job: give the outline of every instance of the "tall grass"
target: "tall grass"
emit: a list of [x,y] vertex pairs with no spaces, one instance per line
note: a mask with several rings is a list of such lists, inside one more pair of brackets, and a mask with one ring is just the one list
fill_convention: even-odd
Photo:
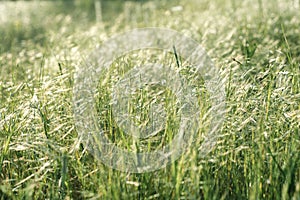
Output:
[[[85,11],[76,7],[76,15],[64,12],[39,16],[48,23],[39,23],[37,17],[31,17],[29,25],[21,20],[12,19],[0,25],[1,40],[0,75],[0,199],[296,199],[300,198],[300,59],[300,18],[293,1],[236,1],[232,0],[202,1],[183,1],[175,2],[183,8],[175,10],[169,1],[141,2],[131,3],[131,17],[125,11],[114,15],[110,21],[103,21],[104,25],[94,25],[95,20],[88,17]],[[199,153],[199,146],[207,129],[206,125],[201,127],[195,144],[174,163],[158,171],[139,174],[124,173],[110,168],[95,160],[78,138],[73,118],[72,101],[73,75],[81,60],[99,44],[113,34],[137,27],[155,26],[172,28],[192,37],[200,42],[205,48],[217,67],[221,70],[221,76],[227,79],[226,88],[226,97],[227,111],[222,129],[218,137],[217,144],[211,153],[204,158]],[[98,113],[110,139],[114,141],[123,148],[133,149],[132,142],[122,130],[118,130],[111,114],[112,110],[104,105],[110,100],[111,86],[129,69],[148,60],[159,60],[175,69],[177,65],[174,54],[164,55],[157,51],[153,51],[151,56],[147,50],[130,54],[114,62],[112,68],[101,76],[99,83]],[[170,116],[173,122],[168,124],[170,131],[161,132],[158,139],[154,138],[150,143],[141,143],[140,147],[147,151],[171,140],[173,131],[177,127],[176,120]],[[202,106],[201,120],[205,121],[206,111],[209,107],[209,100],[200,79],[196,86]],[[144,91],[135,100],[145,107],[155,91]],[[166,96],[172,97],[172,93],[162,89]],[[189,73],[183,69],[181,73],[190,78]]]

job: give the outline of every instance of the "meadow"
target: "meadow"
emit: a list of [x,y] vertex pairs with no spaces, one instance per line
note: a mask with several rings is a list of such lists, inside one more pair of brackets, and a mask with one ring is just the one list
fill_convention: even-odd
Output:
[[[300,199],[300,3],[296,0],[211,0],[202,0],[102,1],[102,14],[97,10],[93,1],[76,1],[22,1],[0,2],[0,199],[183,199]],[[193,82],[193,77],[187,66],[183,66],[181,74],[192,81],[197,92],[200,107],[201,125],[198,131],[199,135],[188,149],[174,162],[164,168],[152,172],[138,173],[123,172],[113,169],[96,160],[80,139],[74,118],[73,101],[74,74],[91,52],[111,36],[136,28],[159,27],[173,29],[192,38],[204,47],[214,64],[220,71],[221,78],[225,80],[226,110],[222,127],[216,138],[216,144],[206,156],[201,155],[200,146],[209,129],[210,118],[206,115],[211,105],[202,79]],[[146,60],[155,60],[166,65],[176,68],[178,59],[174,54],[163,54],[158,51],[144,51],[130,53],[116,60],[109,69],[102,74],[99,81],[98,95],[95,99],[100,124],[105,130],[107,138],[121,147],[134,151],[138,147],[132,145],[133,139],[124,134],[113,118],[113,112],[110,104],[112,87],[132,66],[143,65]],[[156,99],[168,107],[166,127],[155,137],[148,141],[141,141],[138,145],[139,150],[147,152],[161,147],[172,140],[178,126],[174,96],[171,91],[157,87],[136,94],[135,104],[129,105],[132,114],[150,111],[147,106],[155,93],[167,97]],[[138,122],[144,121],[144,114]],[[142,105],[138,108],[134,108],[138,103]]]

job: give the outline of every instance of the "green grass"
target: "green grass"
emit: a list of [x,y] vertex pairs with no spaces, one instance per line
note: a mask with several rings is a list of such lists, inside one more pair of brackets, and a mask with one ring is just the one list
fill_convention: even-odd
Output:
[[[61,3],[45,5],[38,9],[33,6],[23,6],[23,11],[18,14],[14,14],[0,23],[0,199],[295,199],[300,199],[300,24],[299,7],[291,0],[258,1],[216,0],[186,1],[182,0],[170,1],[159,1],[131,2],[118,5],[118,11],[105,13],[103,24],[95,22],[92,4],[78,2],[71,7],[68,3]],[[74,81],[73,76],[76,68],[86,55],[110,36],[133,28],[152,26],[172,28],[193,38],[201,43],[220,70],[222,78],[226,79],[226,101],[227,111],[222,129],[218,136],[217,143],[213,151],[203,158],[199,149],[203,136],[207,133],[209,118],[205,117],[210,104],[201,79],[193,82],[193,74],[183,67],[181,74],[195,85],[201,109],[201,126],[198,139],[194,143],[177,161],[161,170],[140,174],[124,173],[110,168],[96,161],[79,140],[73,117],[72,92]],[[134,103],[128,107],[132,114],[140,113],[138,109],[146,111],[154,93],[162,91],[168,101],[164,102],[169,110],[166,128],[148,142],[141,142],[134,146],[132,139],[116,126],[111,114],[112,109],[104,103],[109,102],[112,85],[130,69],[147,61],[158,60],[176,69],[177,64],[174,54],[165,55],[155,51],[142,51],[124,56],[115,61],[110,69],[100,77],[99,85],[98,112],[108,137],[122,148],[133,150],[150,151],[172,140],[174,132],[178,126],[172,92],[164,88],[138,91]],[[147,118],[147,114],[142,112],[137,122],[138,126]],[[173,8],[181,4],[182,10]],[[122,6],[127,8],[127,12],[122,12]]]

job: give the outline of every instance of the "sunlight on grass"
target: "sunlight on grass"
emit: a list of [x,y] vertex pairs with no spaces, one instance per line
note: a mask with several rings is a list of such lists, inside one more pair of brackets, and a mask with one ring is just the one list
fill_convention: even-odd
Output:
[[[1,2],[0,8],[0,199],[202,199],[300,199],[300,29],[299,0],[275,1],[259,0],[253,1],[223,0],[209,1],[183,0],[143,1],[109,2],[105,0],[101,4],[103,11],[102,21],[97,20],[94,1],[55,2]],[[217,138],[217,144],[211,153],[204,158],[199,153],[199,145],[203,142],[210,118],[207,113],[210,107],[209,96],[201,78],[193,81],[194,88],[199,98],[201,124],[199,130],[199,137],[193,142],[193,146],[175,162],[163,169],[151,173],[135,174],[121,172],[109,168],[94,159],[79,139],[74,125],[72,99],[73,79],[74,71],[90,52],[112,35],[135,28],[148,26],[171,28],[194,38],[204,47],[216,65],[221,71],[222,78],[227,79],[226,88],[226,101],[227,111],[222,129]],[[158,60],[174,68],[177,64],[173,54],[165,55],[152,51],[152,56],[145,51],[134,52],[116,60],[109,71],[105,71],[100,78],[97,97],[99,121],[105,129],[108,138],[124,148],[134,149],[131,138],[119,129],[115,123],[110,105],[112,86],[130,69],[147,61]],[[153,87],[133,93],[134,100],[129,107],[139,126],[147,122],[153,95],[162,93],[169,101],[157,98],[165,107],[166,125],[151,141],[142,141],[139,147],[144,151],[155,149],[172,140],[178,124],[176,117],[176,99],[172,93],[165,88]],[[179,72],[189,80],[193,80],[192,73],[187,66]],[[134,113],[141,113],[145,115],[138,116]]]

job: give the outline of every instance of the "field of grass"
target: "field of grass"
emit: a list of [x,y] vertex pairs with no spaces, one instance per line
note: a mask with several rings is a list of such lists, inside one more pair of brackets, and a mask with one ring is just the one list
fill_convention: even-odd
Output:
[[[300,5],[298,0],[243,0],[206,0],[104,1],[102,19],[96,16],[93,1],[73,1],[0,2],[0,199],[181,199],[300,199]],[[187,151],[176,161],[164,168],[156,171],[137,174],[115,170],[97,161],[82,143],[76,130],[73,112],[73,97],[74,75],[77,68],[82,66],[82,61],[100,44],[113,35],[136,28],[161,27],[173,29],[198,41],[205,49],[226,82],[226,110],[225,119],[213,150],[205,156],[201,156],[200,145],[209,128],[207,115],[210,105],[202,81],[194,82],[201,109],[201,123],[199,135]],[[172,54],[164,55],[157,51],[141,51],[132,53],[116,60],[108,70],[100,77],[97,101],[99,118],[99,122],[105,130],[108,138],[122,148],[134,150],[132,138],[124,136],[115,123],[109,102],[112,85],[127,71],[134,66],[144,64],[145,60],[158,60],[165,64],[176,67],[176,60]],[[139,142],[139,148],[144,151],[156,149],[171,141],[178,126],[176,116],[170,113],[166,129],[148,143]],[[143,91],[143,97],[137,95],[135,100],[146,105],[155,91]],[[161,94],[173,98],[172,92],[162,89]],[[165,102],[172,111],[173,100]],[[141,106],[140,110],[142,114],[148,110]],[[186,71],[186,79],[192,78]]]

